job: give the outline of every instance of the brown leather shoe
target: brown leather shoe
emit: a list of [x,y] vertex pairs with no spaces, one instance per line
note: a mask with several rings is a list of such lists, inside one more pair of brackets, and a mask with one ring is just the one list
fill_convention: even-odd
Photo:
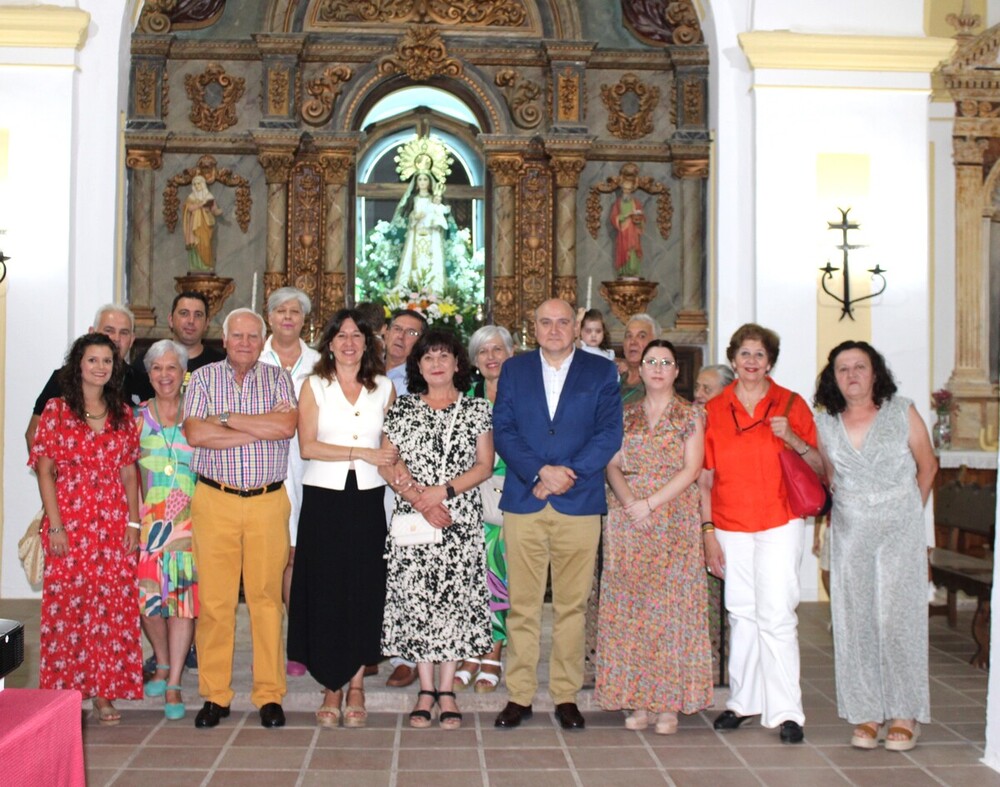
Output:
[[578,708],[577,703],[560,703],[555,706],[555,715],[562,728],[568,730],[583,730],[585,727],[585,720]]
[[394,670],[385,684],[389,687],[405,687],[410,685],[417,679],[418,674],[415,666],[409,666],[405,664],[400,664]]
[[525,706],[512,702],[508,702],[501,712],[497,716],[494,723],[496,728],[511,729],[518,727],[523,720],[531,719],[533,713],[531,705]]

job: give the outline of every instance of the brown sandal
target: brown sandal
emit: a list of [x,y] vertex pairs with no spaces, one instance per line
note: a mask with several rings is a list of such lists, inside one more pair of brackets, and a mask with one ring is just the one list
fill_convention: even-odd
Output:
[[[344,709],[343,724],[345,728],[362,728],[366,726],[367,716],[367,711],[364,705],[365,694],[364,689],[355,687],[349,687],[347,693],[347,704]],[[352,693],[360,693],[362,700],[362,704],[358,705],[349,704]]]
[[879,731],[882,725],[879,723],[872,722],[856,725],[853,732],[851,740],[851,745],[857,748],[869,750],[874,749],[878,747],[878,737]]
[[890,726],[888,730],[888,735],[899,735],[903,737],[899,739],[890,739],[888,736],[885,741],[885,750],[903,752],[912,750],[916,745],[920,732],[918,723],[914,722],[914,726],[912,729],[897,725]]

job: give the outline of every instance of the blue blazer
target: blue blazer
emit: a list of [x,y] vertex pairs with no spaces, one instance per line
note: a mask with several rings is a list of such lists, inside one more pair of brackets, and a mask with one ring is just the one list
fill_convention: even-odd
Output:
[[[621,446],[623,437],[623,410],[619,390],[619,380],[615,365],[604,358],[577,350],[574,355],[554,418],[550,419],[545,394],[540,352],[536,351],[508,359],[502,366],[493,416],[494,445],[508,467],[500,508],[504,511],[519,514],[530,514],[541,510],[548,502],[559,512],[568,515],[592,515],[607,513],[604,472],[608,463]],[[560,465],[570,467],[577,475],[576,483],[564,495],[550,495],[544,502],[532,494],[540,469],[546,465]]]

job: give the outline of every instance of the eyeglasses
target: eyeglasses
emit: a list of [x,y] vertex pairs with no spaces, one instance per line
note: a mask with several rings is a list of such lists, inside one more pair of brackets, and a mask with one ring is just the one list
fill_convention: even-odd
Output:
[[661,359],[653,358],[646,358],[641,361],[642,364],[652,368],[659,366],[666,368],[669,368],[677,365],[677,362],[673,360],[665,358]]
[[389,330],[393,333],[397,333],[406,335],[410,337],[418,337],[421,335],[419,330],[413,329],[407,329],[400,327],[402,326],[392,325]]
[[775,402],[769,402],[764,414],[762,418],[749,425],[744,427],[740,425],[737,419],[736,407],[731,402],[730,407],[732,416],[738,435],[740,436],[745,432],[749,431],[766,422],[770,411],[774,403]]

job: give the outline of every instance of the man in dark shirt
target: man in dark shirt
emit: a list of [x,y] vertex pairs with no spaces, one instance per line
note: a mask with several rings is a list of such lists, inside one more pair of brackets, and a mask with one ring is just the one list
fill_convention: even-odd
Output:
[[[184,346],[188,353],[187,371],[182,386],[182,392],[186,390],[191,374],[196,370],[207,364],[223,360],[226,356],[221,352],[203,343],[209,324],[207,299],[201,292],[185,291],[175,297],[168,320],[173,340]],[[137,391],[141,402],[154,396],[154,392],[149,381],[142,357],[137,357],[130,366],[137,381]]]
[[[117,304],[106,304],[98,309],[93,324],[87,331],[105,333],[115,344],[122,360],[127,364],[129,352],[134,340],[134,316],[127,307]],[[38,423],[45,406],[49,399],[60,397],[62,393],[58,379],[59,369],[55,369],[37,399],[25,435],[29,452],[31,448]],[[139,402],[140,389],[134,371],[126,364],[124,382],[125,397],[129,402],[135,404]]]

